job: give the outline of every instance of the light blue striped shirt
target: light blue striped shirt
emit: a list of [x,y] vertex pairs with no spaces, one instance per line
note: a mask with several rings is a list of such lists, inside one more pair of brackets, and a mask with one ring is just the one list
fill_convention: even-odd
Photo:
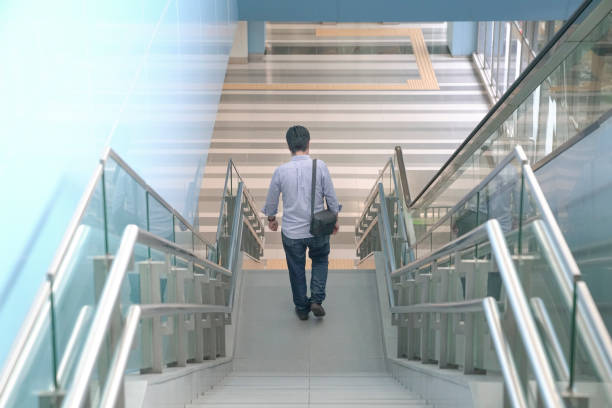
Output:
[[[299,239],[313,237],[309,232],[310,228],[311,208],[312,159],[307,155],[297,155],[292,157],[291,161],[280,166],[274,172],[268,193],[266,203],[262,211],[267,216],[275,216],[278,210],[279,196],[282,192],[283,206],[282,231],[285,236],[292,239]],[[323,161],[317,159],[317,178],[315,194],[315,213],[324,210],[323,196],[325,197],[330,210],[337,213],[341,210],[341,206],[338,202],[328,168]]]

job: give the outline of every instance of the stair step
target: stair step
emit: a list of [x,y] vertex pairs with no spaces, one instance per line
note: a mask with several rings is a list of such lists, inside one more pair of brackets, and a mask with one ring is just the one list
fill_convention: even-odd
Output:
[[433,406],[422,403],[401,401],[402,402],[382,402],[378,401],[374,402],[362,401],[351,401],[353,402],[337,403],[291,403],[283,404],[285,403],[271,405],[268,403],[206,403],[188,404],[184,406],[187,408],[271,408],[307,408],[311,407],[316,408],[329,408],[352,407],[366,408],[389,407],[425,408],[429,408]]
[[316,407],[323,408],[355,406],[364,408],[375,407],[428,407],[427,402],[399,385],[392,377],[380,375],[364,376],[283,376],[267,375],[263,373],[258,373],[254,375],[229,375],[218,385],[194,401],[189,407],[223,407],[227,408],[236,407],[285,407],[289,408],[304,407]]

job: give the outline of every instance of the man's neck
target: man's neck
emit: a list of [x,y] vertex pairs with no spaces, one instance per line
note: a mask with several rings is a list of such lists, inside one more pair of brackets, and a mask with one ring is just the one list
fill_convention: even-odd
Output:
[[306,151],[298,151],[293,154],[293,156],[300,156],[309,155],[309,151],[308,150]]

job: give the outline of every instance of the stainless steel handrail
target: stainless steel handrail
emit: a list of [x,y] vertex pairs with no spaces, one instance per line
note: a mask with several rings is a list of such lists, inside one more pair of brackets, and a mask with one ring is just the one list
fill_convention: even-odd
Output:
[[80,338],[85,334],[84,329],[86,327],[86,323],[91,316],[93,309],[92,305],[86,305],[82,307],[77,318],[69,340],[66,346],[66,351],[58,368],[57,377],[58,384],[62,387],[66,385],[68,373],[71,366],[73,364],[76,357],[74,350]]
[[134,305],[130,306],[127,316],[124,330],[117,345],[116,356],[112,363],[107,376],[108,380],[101,394],[100,408],[113,408],[117,406],[118,399],[121,393],[123,383],[126,369],[133,342],[136,337],[140,320],[147,317],[164,316],[168,316],[187,313],[229,313],[229,308],[224,306],[190,304],[147,304],[145,305]]
[[555,332],[554,327],[549,315],[545,304],[541,298],[530,298],[530,304],[535,318],[539,324],[544,335],[551,347],[551,359],[556,368],[557,373],[562,381],[567,381],[570,376],[570,372],[568,364],[566,360],[558,337]]
[[[552,370],[546,358],[545,350],[539,335],[525,295],[499,223],[496,219],[492,219],[483,224],[456,240],[449,243],[424,259],[413,262],[393,272],[392,277],[407,274],[448,255],[468,248],[487,239],[490,245],[501,276],[510,306],[531,365],[544,402],[547,407],[559,407],[563,405],[560,395],[557,391]],[[458,307],[470,309],[477,306],[468,302],[462,302]],[[408,312],[424,312],[417,308],[413,310],[406,306]],[[394,294],[391,289],[388,295],[393,298]],[[431,309],[434,305],[427,305]]]
[[368,202],[374,200],[375,197],[377,193],[378,185],[380,181],[384,176],[385,173],[387,169],[392,163],[392,158],[389,158],[386,162],[383,168],[379,173],[372,187],[368,193],[367,197],[365,201],[366,205],[366,209],[369,205],[367,205]]
[[[251,210],[256,217],[257,222],[263,233],[263,224],[258,216],[259,210],[251,194],[246,185],[235,164],[231,158],[228,163],[224,185],[223,196],[224,198],[227,194],[228,188],[228,182],[232,178],[231,173],[235,172],[238,178],[238,184],[241,183],[243,184],[243,193]],[[221,225],[223,213],[223,207],[226,203],[222,202],[219,219],[218,228],[218,234],[220,233],[221,229]],[[219,234],[217,237],[217,240],[219,238]]]
[[[258,233],[248,220],[244,217],[244,222],[261,249],[264,245],[265,229],[260,217],[258,216],[259,211],[242,177],[238,171],[232,159],[228,160],[223,192],[219,214],[217,229],[217,242],[219,242],[223,233],[224,211],[226,204],[225,197],[227,197],[230,187],[233,189],[232,175],[235,171],[237,178],[237,189],[241,188],[241,191],[236,191],[236,196],[238,201],[236,205],[242,210],[243,197],[255,218],[256,227],[259,231]],[[234,217],[237,212],[235,211]]]
[[516,365],[511,353],[501,325],[501,321],[498,310],[500,305],[493,297],[486,297],[481,299],[477,299],[459,302],[452,302],[433,304],[434,303],[395,307],[391,311],[394,313],[467,313],[484,312],[491,337],[498,359],[504,380],[505,385],[507,388],[512,407],[517,408],[526,408],[528,407]]
[[[505,157],[496,168],[442,218],[432,226],[419,242],[426,238],[441,225],[448,221],[461,207],[515,159],[520,164],[525,186],[530,191],[541,221],[534,221],[535,231],[540,235],[539,241],[546,246],[545,251],[564,296],[564,300],[568,309],[572,308],[572,296],[574,280],[581,281],[581,273],[563,236],[561,231],[530,166],[523,150],[520,146],[515,146],[512,153]],[[579,282],[577,323],[588,351],[594,363],[596,370],[605,382],[612,382],[612,341],[590,292],[583,282]],[[436,253],[439,258],[441,253],[449,254],[455,251],[455,247],[463,241],[474,241],[475,230],[440,248]],[[395,277],[405,274],[431,262],[433,256],[429,256],[398,269],[392,273],[390,277]],[[557,369],[563,378],[569,371],[562,355],[553,356]]]
[[465,313],[482,311],[482,299],[472,299],[472,300],[438,303],[427,303],[415,304],[404,306],[397,306],[390,308],[391,313],[396,313],[400,314],[409,313]]
[[217,248],[200,235],[189,222],[171,206],[151,187],[111,148],[107,148],[104,152],[92,175],[72,217],[65,233],[47,271],[47,280],[39,290],[13,345],[5,363],[0,378],[0,403],[6,392],[11,377],[15,377],[23,365],[23,360],[28,354],[23,352],[32,338],[37,336],[37,326],[40,330],[40,315],[48,316],[48,311],[44,310],[56,280],[57,274],[69,251],[70,246],[83,219],[87,209],[95,193],[97,184],[101,181],[108,160],[112,159],[133,178],[152,196],[187,227],[202,242],[212,248]]
[[425,258],[420,259],[398,268],[391,273],[391,278],[404,275],[418,269],[423,266],[431,263],[435,260],[456,252],[464,248],[468,248],[478,242],[486,235],[486,227],[487,223],[484,223],[465,234],[446,244]]
[[[552,266],[557,285],[562,291],[566,307],[571,310],[573,306],[573,298],[574,282],[576,282],[577,298],[577,324],[586,348],[590,355],[596,370],[605,382],[612,383],[612,341],[595,302],[588,288],[582,278],[579,270],[572,271],[567,269],[568,263],[563,261],[557,246],[566,242],[561,235],[561,243],[556,242],[557,239],[548,226],[546,222],[534,221],[534,231],[538,238],[539,242],[546,246],[546,253]],[[612,401],[612,389],[607,391]],[[573,256],[570,261],[574,261]]]
[[[406,214],[406,197],[410,194],[406,191],[407,187],[407,183],[403,161],[402,151],[400,146],[396,146],[394,153],[398,158],[398,163],[402,163],[398,169],[400,172],[400,179],[398,180],[395,173],[395,166],[392,158],[389,158],[376,180],[365,201],[364,210],[358,219],[356,225],[356,230],[359,231],[358,227],[370,209],[374,204],[376,197],[380,195],[380,185],[384,184],[380,182],[386,171],[389,169],[393,183],[396,198],[400,207],[400,214],[403,218]],[[399,223],[400,232],[404,241],[409,247],[411,260],[413,258],[410,246],[410,234],[407,228],[406,222],[402,219]],[[366,238],[373,225],[380,216],[381,211],[378,216],[371,220],[369,225],[361,235],[356,243],[356,247],[359,248],[361,244]]]
[[[131,263],[136,245],[140,244],[160,250],[170,255],[174,255],[210,268],[225,275],[232,276],[232,272],[207,260],[199,258],[195,255],[175,244],[141,229],[134,225],[128,225],[123,234],[120,245],[114,260],[94,315],[88,334],[86,342],[81,353],[82,357],[75,371],[73,384],[63,404],[64,407],[81,407],[86,396],[88,385],[94,370],[98,356],[105,338],[101,333],[106,333],[110,324],[115,306],[118,300],[122,284],[126,276]],[[196,305],[179,305],[185,309],[180,309],[178,305],[167,305],[179,311],[177,313],[193,310]],[[231,309],[227,306],[214,306],[216,312],[230,313]],[[148,309],[150,313],[165,313],[164,306]]]
[[[531,194],[534,203],[542,220],[542,224],[536,224],[536,231],[541,233],[541,242],[550,244],[546,251],[561,267],[563,280],[560,284],[564,293],[566,303],[571,309],[573,285],[575,279],[581,280],[581,274],[576,262],[566,242],[549,205],[521,146],[517,145],[510,154],[506,156],[492,172],[475,187],[439,221],[428,229],[428,231],[419,242],[420,243],[457,212],[460,208],[514,160],[518,162],[521,168],[525,184]],[[612,341],[594,301],[586,286],[581,291],[578,298],[580,306],[578,312],[579,323],[589,351],[594,357],[600,376],[612,382]],[[392,273],[392,277],[399,275],[411,265],[424,265],[427,258],[415,262]],[[458,240],[467,239],[473,234],[469,233],[460,237]]]
[[517,368],[504,335],[496,302],[493,298],[489,297],[482,300],[483,309],[488,325],[491,337],[502,372],[510,401],[513,408],[528,408],[525,395],[521,386]]
[[375,216],[370,222],[370,223],[359,239],[356,243],[356,247],[359,248],[363,242],[367,237],[371,230],[375,227],[378,222],[379,218],[379,216]]
[[123,387],[125,369],[127,366],[132,347],[133,342],[136,337],[142,315],[142,308],[138,305],[132,305],[129,309],[121,336],[119,340],[116,353],[111,366],[108,371],[107,382],[101,395],[100,404],[100,408],[114,408],[121,405],[117,405],[117,400]]
[[84,193],[79,202],[76,210],[69,223],[66,231],[47,271],[47,280],[38,291],[30,309],[18,334],[5,363],[0,378],[0,402],[2,402],[2,395],[6,397],[10,379],[16,375],[15,371],[19,371],[23,364],[23,360],[27,355],[23,352],[31,342],[36,326],[41,327],[37,323],[43,313],[48,317],[48,311],[44,312],[45,305],[49,298],[55,276],[64,260],[73,239],[95,192],[96,186],[104,171],[104,163],[109,156],[111,149],[106,149],[91,178],[88,183]]

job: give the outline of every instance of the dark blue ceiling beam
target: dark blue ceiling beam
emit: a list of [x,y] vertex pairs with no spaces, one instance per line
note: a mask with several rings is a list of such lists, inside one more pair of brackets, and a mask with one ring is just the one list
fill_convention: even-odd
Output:
[[511,20],[565,20],[581,4],[582,0],[381,0],[238,0],[239,20],[265,21],[310,22],[405,22]]

